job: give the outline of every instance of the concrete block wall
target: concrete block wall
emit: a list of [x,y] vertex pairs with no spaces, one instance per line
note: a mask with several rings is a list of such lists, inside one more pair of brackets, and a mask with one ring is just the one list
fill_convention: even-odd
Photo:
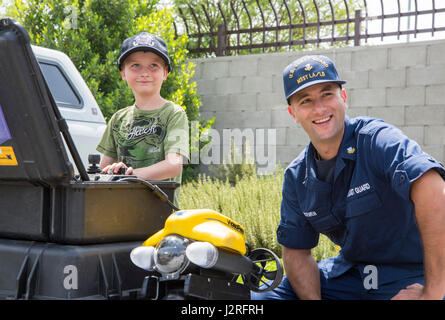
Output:
[[[351,117],[366,115],[383,119],[399,127],[411,138],[417,141],[424,150],[440,161],[445,160],[445,39],[432,41],[376,46],[368,46],[323,50],[222,57],[190,60],[196,64],[194,79],[197,83],[197,90],[202,99],[201,116],[206,119],[215,118],[214,128],[223,136],[224,130],[236,129],[257,131],[274,129],[276,140],[275,146],[276,160],[284,166],[294,159],[307,143],[308,139],[301,127],[295,123],[288,113],[282,85],[282,71],[289,63],[306,54],[322,54],[328,56],[335,62],[341,78],[347,81],[345,88],[348,95],[348,109],[347,114]],[[252,147],[258,147],[252,142]]]

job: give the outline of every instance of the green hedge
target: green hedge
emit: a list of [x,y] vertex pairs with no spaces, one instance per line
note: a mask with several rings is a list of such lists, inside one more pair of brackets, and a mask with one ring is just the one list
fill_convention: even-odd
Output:
[[[283,179],[283,169],[278,168],[274,174],[258,176],[254,174],[238,175],[234,184],[228,180],[212,179],[207,176],[202,176],[196,181],[186,183],[181,186],[180,209],[211,209],[226,215],[242,225],[246,231],[246,242],[253,248],[268,248],[281,257],[281,246],[276,239],[276,231],[280,218],[281,191]],[[321,236],[318,246],[312,250],[316,261],[338,254],[338,248],[324,236]]]

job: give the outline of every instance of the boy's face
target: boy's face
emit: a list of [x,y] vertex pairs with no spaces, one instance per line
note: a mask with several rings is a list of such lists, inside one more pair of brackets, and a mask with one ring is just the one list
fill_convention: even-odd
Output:
[[138,51],[129,55],[125,60],[121,73],[122,79],[126,81],[135,94],[142,95],[148,95],[159,94],[163,81],[166,80],[168,73],[168,69],[163,59],[153,52],[148,52]]
[[301,125],[308,135],[313,144],[321,143],[326,144],[332,143],[335,144],[342,140],[344,129],[344,120],[347,107],[346,102],[346,92],[342,90],[338,84],[329,82],[311,86],[297,93],[290,97],[290,105],[287,109],[296,122],[301,124]]

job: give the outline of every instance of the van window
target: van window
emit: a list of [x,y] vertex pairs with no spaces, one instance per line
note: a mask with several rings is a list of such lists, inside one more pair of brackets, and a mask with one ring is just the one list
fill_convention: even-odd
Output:
[[46,81],[53,96],[56,102],[59,107],[68,107],[81,108],[82,106],[81,100],[58,66],[56,65],[43,62],[39,62],[41,69]]

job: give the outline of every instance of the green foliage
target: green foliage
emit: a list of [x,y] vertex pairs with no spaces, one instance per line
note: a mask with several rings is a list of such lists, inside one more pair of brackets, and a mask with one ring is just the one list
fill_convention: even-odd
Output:
[[14,8],[13,9],[13,4],[11,1],[13,0],[0,0],[0,19],[12,16]]
[[[199,108],[201,104],[200,98],[196,90],[196,83],[192,81],[195,65],[187,61],[188,57],[187,47],[188,40],[186,35],[175,36],[172,10],[159,8],[157,0],[148,1],[144,0],[49,0],[45,1],[31,0],[15,0],[15,9],[14,18],[28,30],[33,44],[63,51],[71,58],[83,77],[96,99],[107,121],[118,109],[134,104],[134,99],[131,91],[122,79],[117,66],[117,60],[123,40],[142,31],[146,31],[158,35],[166,41],[169,51],[172,67],[171,71],[161,90],[161,95],[165,98],[183,106],[187,114],[189,121],[198,123],[198,133],[207,129],[211,126],[212,121],[200,120]],[[196,166],[189,165],[184,169],[184,180],[188,180],[197,171]],[[202,142],[200,147],[206,143]]]
[[[281,191],[284,170],[278,167],[274,174],[259,176],[248,171],[239,175],[235,184],[231,184],[228,179],[224,180],[214,179],[202,175],[198,180],[183,184],[181,188],[180,209],[211,209],[226,215],[242,225],[246,231],[246,241],[251,248],[268,248],[281,257],[281,248],[276,239],[276,231],[280,219]],[[317,261],[338,254],[338,248],[324,236],[320,236],[319,244],[312,252]]]

